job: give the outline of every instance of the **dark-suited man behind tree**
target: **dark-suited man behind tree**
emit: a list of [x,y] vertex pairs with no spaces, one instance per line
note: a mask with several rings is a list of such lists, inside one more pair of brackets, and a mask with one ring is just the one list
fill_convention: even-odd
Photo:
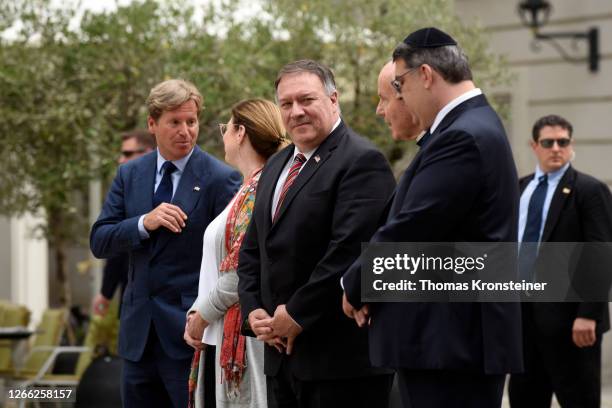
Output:
[[[118,287],[120,287],[120,299],[122,299],[124,290],[127,283],[128,267],[129,258],[127,252],[107,259],[103,270],[102,285],[99,293],[94,298],[92,302],[92,313],[102,316],[106,316],[111,301]],[[136,129],[121,135],[121,151],[118,160],[119,165],[138,158],[156,148],[155,138],[148,130],[142,129]]]
[[[394,50],[395,78],[392,84],[407,106],[427,132],[417,140],[419,151],[398,184],[388,216],[370,242],[515,242],[517,234],[518,198],[517,175],[506,134],[498,117],[474,83],[467,59],[460,47],[449,35],[435,28],[425,28],[411,34]],[[363,305],[361,301],[361,261],[357,260],[343,276],[345,292],[344,311],[363,325],[370,317],[370,355],[374,366],[397,368],[399,386],[403,404],[406,408],[500,407],[505,374],[522,368],[519,304],[513,303],[377,303]]]
[[264,364],[267,381],[268,403],[270,407],[382,407],[387,405],[391,376],[387,371],[372,368],[367,355],[367,332],[358,328],[342,314],[340,276],[359,254],[361,242],[368,240],[374,231],[395,184],[390,168],[385,158],[371,143],[354,133],[341,118],[333,74],[328,68],[314,61],[305,60],[292,63],[282,68],[276,80],[276,94],[284,124],[294,143],[269,159],[261,175],[253,216],[241,249],[238,271],[241,311],[255,335],[266,342]]
[[[509,390],[510,402],[513,407],[550,407],[553,393],[562,407],[596,408],[600,406],[601,392],[601,347],[602,335],[610,328],[608,302],[566,302],[562,303],[522,303],[525,358],[525,373],[511,376]],[[612,242],[612,199],[609,188],[603,183],[590,176],[575,170],[570,164],[573,154],[572,125],[565,119],[555,114],[539,118],[533,126],[531,146],[538,162],[535,172],[520,180],[521,197],[520,201],[519,238],[520,242]],[[580,258],[576,274],[583,275],[588,273],[590,259]]]
[[182,80],[167,80],[155,86],[147,98],[149,131],[156,136],[157,150],[120,166],[104,204],[100,216],[92,228],[90,239],[91,250],[96,257],[108,257],[123,253],[129,253],[128,282],[122,305],[119,341],[119,355],[125,359],[121,386],[124,407],[166,407],[185,408],[188,402],[188,377],[193,350],[183,340],[186,312],[197,296],[199,269],[201,263],[203,234],[206,227],[224,208],[240,185],[240,175],[228,166],[204,152],[196,144],[199,128],[198,116],[202,108],[202,97],[194,85]]

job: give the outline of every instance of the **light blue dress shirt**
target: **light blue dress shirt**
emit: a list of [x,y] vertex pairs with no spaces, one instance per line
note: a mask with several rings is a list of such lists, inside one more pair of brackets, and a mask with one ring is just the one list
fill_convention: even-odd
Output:
[[[539,178],[545,174],[537,165],[533,179],[529,182],[520,198],[518,241],[522,242],[524,232],[526,223],[529,204],[531,197],[539,182]],[[548,173],[548,182],[547,191],[542,211],[542,221],[539,234],[538,243],[541,239],[546,221],[549,208],[555,191],[562,177],[569,167],[569,162],[561,168],[554,172]]]
[[[186,156],[180,159],[171,162],[178,168],[171,175],[173,186],[173,196],[174,196],[184,170],[189,159],[193,153],[193,148]],[[167,161],[161,154],[158,147],[157,152],[157,167],[154,188],[153,192],[155,193],[163,177],[162,170],[163,164]],[[138,228],[141,239],[148,239],[149,235],[144,226],[144,218],[146,214],[139,217]]]

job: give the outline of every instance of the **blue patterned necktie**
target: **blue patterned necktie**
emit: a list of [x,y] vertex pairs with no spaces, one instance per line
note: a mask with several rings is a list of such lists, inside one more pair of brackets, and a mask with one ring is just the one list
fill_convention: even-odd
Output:
[[540,232],[542,224],[542,214],[548,186],[546,173],[539,178],[539,182],[530,199],[528,207],[527,217],[522,240],[519,252],[519,258],[518,262],[519,270],[519,277],[528,281],[533,281],[533,271],[537,254],[538,243],[540,240]]
[[163,162],[162,169],[163,177],[153,197],[153,208],[155,208],[164,202],[170,203],[172,199],[173,192],[172,173],[176,171],[177,167],[170,161]]

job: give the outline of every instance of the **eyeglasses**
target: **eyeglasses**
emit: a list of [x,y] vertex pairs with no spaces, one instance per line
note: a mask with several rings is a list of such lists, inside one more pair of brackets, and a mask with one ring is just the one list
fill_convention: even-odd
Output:
[[542,148],[546,148],[547,149],[552,148],[555,142],[556,142],[559,147],[562,148],[568,147],[571,142],[571,138],[564,138],[552,139],[546,138],[548,139],[540,139],[538,142]]
[[[223,123],[219,123],[218,125],[221,136],[224,136],[228,128],[228,124]],[[240,125],[236,124],[232,123],[233,126],[238,126]]]
[[415,67],[415,68],[408,69],[408,70],[400,75],[395,77],[396,78],[390,82],[392,86],[398,94],[401,94],[402,83],[400,81],[401,78],[409,73],[410,73],[418,68],[419,67]]
[[139,149],[135,150],[123,150],[121,151],[121,155],[126,158],[129,158],[136,154],[140,154],[145,152],[145,149]]

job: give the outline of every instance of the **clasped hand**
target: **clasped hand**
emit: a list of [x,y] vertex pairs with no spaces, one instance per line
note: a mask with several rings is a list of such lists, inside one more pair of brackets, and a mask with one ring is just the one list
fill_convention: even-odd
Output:
[[251,329],[257,337],[257,339],[265,342],[269,345],[276,348],[280,353],[286,352],[287,356],[292,353],[295,339],[303,330],[288,313],[284,304],[278,306],[275,311],[274,316],[270,316],[264,309],[257,309],[251,312],[248,318]]
[[362,306],[359,310],[354,308],[348,300],[345,293],[343,294],[342,303],[343,311],[348,318],[354,319],[359,327],[363,327],[370,324],[370,320],[369,307],[367,304]]
[[204,329],[210,324],[200,316],[198,312],[192,312],[187,316],[184,334],[184,339],[187,343],[189,345],[195,349],[203,349],[203,345],[201,341],[203,337]]

